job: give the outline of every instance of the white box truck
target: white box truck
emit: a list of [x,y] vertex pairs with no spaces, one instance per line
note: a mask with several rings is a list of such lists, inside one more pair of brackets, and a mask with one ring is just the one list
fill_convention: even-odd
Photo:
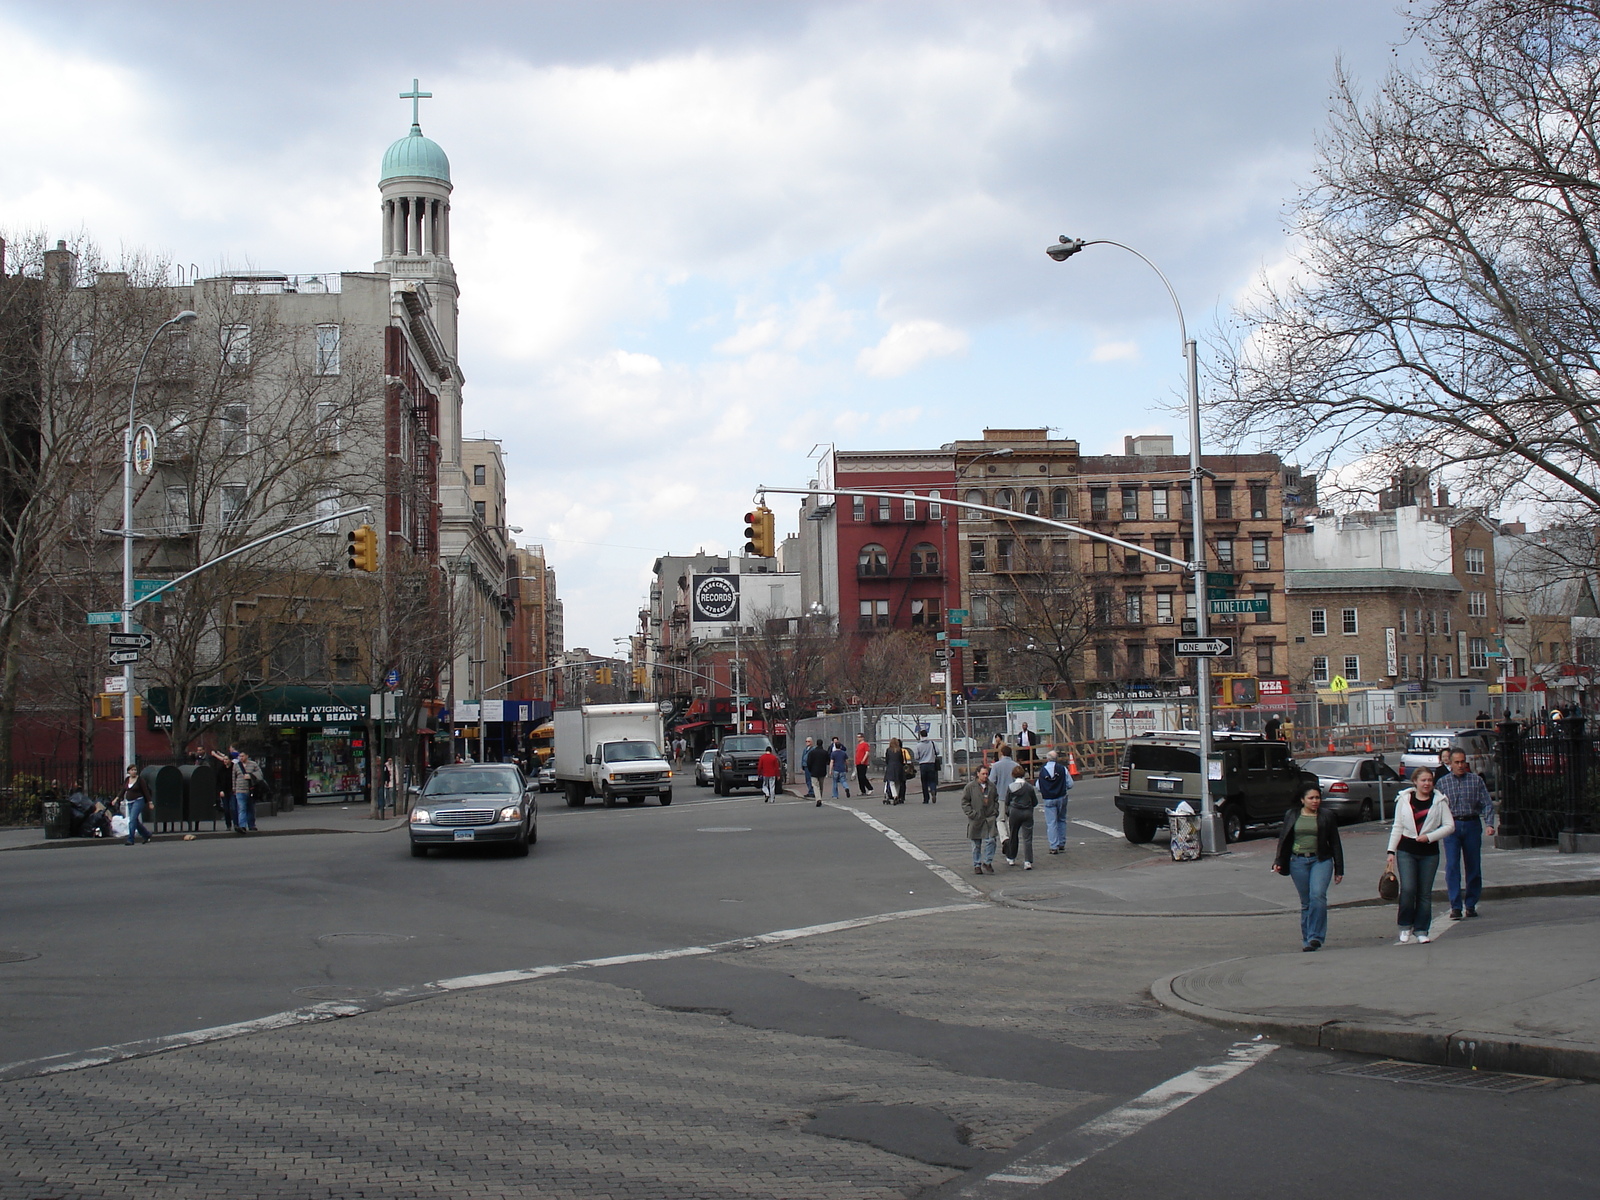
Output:
[[598,795],[606,807],[613,807],[621,800],[637,805],[653,794],[663,806],[672,803],[672,771],[662,752],[664,730],[662,714],[654,703],[586,705],[578,709],[557,711],[554,715],[554,757],[556,782],[563,788],[568,806],[583,806],[591,795]]

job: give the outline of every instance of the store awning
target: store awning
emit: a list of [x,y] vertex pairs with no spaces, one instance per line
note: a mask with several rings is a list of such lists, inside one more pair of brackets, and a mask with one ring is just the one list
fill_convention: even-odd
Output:
[[672,732],[682,732],[693,729],[702,727],[710,723],[705,721],[695,721],[693,722],[683,723],[672,727]]

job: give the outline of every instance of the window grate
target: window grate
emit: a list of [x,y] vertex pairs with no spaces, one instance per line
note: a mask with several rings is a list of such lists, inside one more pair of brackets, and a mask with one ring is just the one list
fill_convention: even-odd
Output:
[[1557,1081],[1542,1077],[1519,1075],[1457,1067],[1446,1067],[1385,1060],[1371,1063],[1359,1063],[1330,1070],[1325,1073],[1424,1085],[1459,1088],[1500,1093],[1515,1093],[1546,1086]]

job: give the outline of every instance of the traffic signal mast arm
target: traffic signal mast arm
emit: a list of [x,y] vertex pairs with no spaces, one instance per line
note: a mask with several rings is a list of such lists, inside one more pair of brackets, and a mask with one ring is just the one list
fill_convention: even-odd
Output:
[[[1089,529],[1069,523],[1008,509],[960,500],[914,496],[910,498],[930,503],[993,514],[1078,533],[1083,536],[1118,546],[1154,559],[1181,567],[1186,573],[1199,570],[1198,564],[1166,554]],[[905,491],[893,492],[850,489],[788,488],[759,486],[756,490],[759,497],[769,493],[812,496],[841,496],[905,500],[909,496]]]

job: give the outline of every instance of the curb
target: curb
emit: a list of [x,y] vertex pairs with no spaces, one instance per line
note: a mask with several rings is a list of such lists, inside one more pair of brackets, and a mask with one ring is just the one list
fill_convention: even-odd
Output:
[[1223,1010],[1186,999],[1176,992],[1174,983],[1198,967],[1159,978],[1151,987],[1156,1002],[1183,1015],[1230,1030],[1255,1033],[1289,1044],[1387,1057],[1426,1064],[1600,1082],[1600,1049],[1549,1039],[1518,1039],[1470,1030],[1451,1031],[1343,1020],[1313,1022]]
[[[66,849],[76,847],[126,844],[124,839],[119,837],[103,838],[72,837],[0,847],[0,853],[18,851]],[[372,829],[320,828],[314,827],[277,830],[259,830],[245,837],[285,837],[330,834],[374,834],[390,832],[404,827],[404,823],[391,823]],[[197,841],[218,839],[237,840],[238,836],[230,830],[196,831],[189,835],[181,833],[162,833],[152,835],[151,842],[182,842],[188,835]]]

